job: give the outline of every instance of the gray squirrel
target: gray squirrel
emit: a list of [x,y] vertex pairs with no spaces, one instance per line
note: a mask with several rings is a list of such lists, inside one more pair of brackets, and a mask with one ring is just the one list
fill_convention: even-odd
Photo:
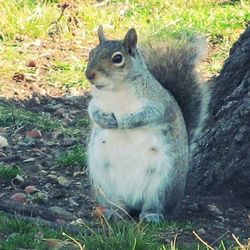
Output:
[[143,48],[138,48],[136,31],[132,28],[127,32],[123,40],[107,40],[104,35],[102,25],[98,30],[99,45],[90,51],[88,64],[85,75],[92,84],[92,98],[89,104],[88,111],[93,124],[91,136],[88,148],[88,159],[89,173],[98,203],[104,208],[104,216],[108,219],[125,213],[129,215],[137,210],[140,220],[151,222],[158,222],[175,215],[183,198],[191,153],[190,147],[200,135],[209,100],[209,92],[206,85],[202,85],[195,68],[200,61],[205,51],[204,41],[197,39],[189,43],[172,46],[148,45]]

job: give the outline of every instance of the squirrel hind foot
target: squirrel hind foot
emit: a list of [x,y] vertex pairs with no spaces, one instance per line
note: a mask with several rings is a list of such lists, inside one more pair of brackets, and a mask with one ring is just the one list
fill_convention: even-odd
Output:
[[141,222],[142,221],[148,223],[159,223],[164,221],[164,217],[163,214],[153,213],[141,213],[139,218]]

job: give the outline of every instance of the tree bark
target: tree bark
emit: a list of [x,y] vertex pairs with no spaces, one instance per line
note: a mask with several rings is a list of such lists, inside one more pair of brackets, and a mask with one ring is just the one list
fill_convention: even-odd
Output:
[[219,76],[215,78],[212,84],[212,94],[209,109],[209,114],[202,138],[199,140],[197,149],[192,160],[191,169],[188,177],[187,186],[187,193],[192,194],[234,194],[250,198],[250,109],[250,28],[249,26],[233,46]]

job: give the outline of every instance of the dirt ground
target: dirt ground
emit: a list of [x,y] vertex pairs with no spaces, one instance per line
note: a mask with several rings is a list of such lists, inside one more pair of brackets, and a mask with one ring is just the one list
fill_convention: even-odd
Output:
[[[30,216],[31,214],[35,217],[38,216],[43,219],[58,224],[68,223],[82,219],[95,223],[97,219],[95,215],[95,204],[91,192],[87,169],[81,169],[66,167],[58,167],[54,161],[62,154],[70,151],[77,141],[86,147],[89,130],[89,126],[83,128],[84,132],[82,138],[75,138],[73,134],[69,135],[62,132],[43,132],[41,135],[33,137],[27,137],[27,132],[37,128],[31,125],[25,127],[2,129],[2,135],[8,138],[9,146],[0,150],[0,162],[6,164],[19,166],[23,171],[23,181],[11,183],[11,180],[0,179],[0,210],[11,213],[19,210],[22,215]],[[188,223],[198,235],[212,246],[218,246],[221,240],[226,242],[233,239],[232,233],[239,238],[241,242],[246,244],[250,236],[250,205],[249,200],[238,200],[227,197],[217,197],[213,196],[203,197],[199,197],[187,196],[183,203],[183,212],[177,221]],[[59,121],[65,129],[75,128],[74,120],[84,118],[88,119],[86,109],[89,98],[88,94],[83,95],[80,90],[77,96],[63,96],[61,92],[56,97],[44,96],[36,94],[31,98],[24,101],[8,100],[7,102],[31,111],[38,113],[48,113]],[[195,243],[197,239],[192,232],[186,232],[182,230],[176,232],[167,232],[162,236],[166,242],[170,242],[177,233],[178,235],[178,243]],[[13,202],[11,196],[17,193],[27,194],[23,202]],[[39,190],[29,194],[25,193],[25,188],[30,185]]]

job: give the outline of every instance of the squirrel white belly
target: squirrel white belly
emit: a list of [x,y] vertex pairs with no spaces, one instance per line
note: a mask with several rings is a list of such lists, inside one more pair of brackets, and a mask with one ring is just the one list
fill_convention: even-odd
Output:
[[138,210],[142,220],[157,222],[175,213],[184,194],[186,178],[189,167],[189,140],[185,122],[181,110],[171,93],[160,84],[149,71],[142,55],[137,47],[137,37],[134,29],[129,30],[123,41],[110,41],[105,38],[101,26],[98,31],[100,43],[90,54],[88,66],[85,74],[94,86],[92,90],[92,99],[89,104],[89,114],[93,123],[92,133],[88,149],[88,162],[90,176],[99,204],[106,207],[107,211],[115,207],[120,208],[125,211]]

